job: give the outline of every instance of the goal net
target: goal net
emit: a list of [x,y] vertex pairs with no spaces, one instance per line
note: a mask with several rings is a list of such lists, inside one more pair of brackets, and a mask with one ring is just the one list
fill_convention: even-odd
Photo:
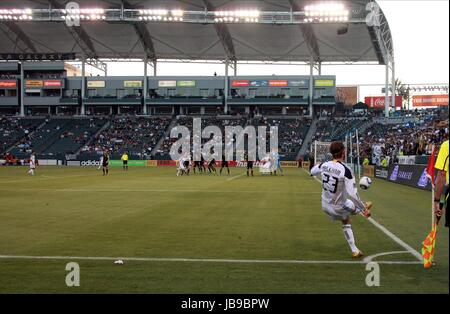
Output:
[[[345,163],[356,173],[357,171],[358,176],[361,176],[360,172],[361,170],[359,164],[359,158],[357,158],[359,155],[359,145],[354,146],[352,142],[352,138],[350,138],[344,142],[346,152]],[[328,161],[332,160],[333,158],[329,151],[329,148],[332,142],[325,142],[315,141],[312,145],[312,150],[314,153],[314,163],[317,164]]]
[[329,151],[329,148],[331,144],[331,142],[324,142],[316,141],[312,144],[313,146],[312,150],[314,153],[314,163],[317,164],[331,160],[332,160],[332,156]]

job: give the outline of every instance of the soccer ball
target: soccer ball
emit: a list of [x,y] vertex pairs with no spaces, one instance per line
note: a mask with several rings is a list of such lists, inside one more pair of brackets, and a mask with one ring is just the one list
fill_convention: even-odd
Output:
[[124,261],[120,259],[115,261],[114,260],[114,264],[119,265],[123,265],[124,263]]
[[364,190],[366,190],[371,186],[372,182],[372,179],[368,178],[370,177],[363,176],[363,178],[362,176],[359,182],[359,186]]

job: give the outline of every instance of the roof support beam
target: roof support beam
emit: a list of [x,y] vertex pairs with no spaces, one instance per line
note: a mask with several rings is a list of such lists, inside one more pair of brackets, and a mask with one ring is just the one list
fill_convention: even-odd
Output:
[[11,32],[13,32],[17,37],[17,38],[21,40],[31,52],[36,53],[37,51],[32,41],[31,40],[23,31],[18,25],[12,22],[8,22],[10,23],[5,23],[5,24]]
[[[214,27],[217,34],[223,46],[227,56],[228,60],[232,61],[236,60],[236,55],[235,51],[232,37],[226,24],[221,23],[219,24],[214,24]],[[211,4],[209,0],[203,0],[204,3],[207,10],[208,11],[214,11],[215,7]]]
[[[320,52],[317,40],[312,27],[310,24],[299,24],[299,26],[301,30],[306,42],[311,55],[312,55],[314,61],[319,62],[320,60]],[[302,8],[293,0],[289,0],[289,1],[291,5],[291,11],[302,11]]]
[[135,24],[133,24],[134,29],[140,40],[142,45],[145,50],[146,57],[150,60],[155,60],[157,59],[152,39],[145,24],[139,23]]
[[[66,23],[66,28],[72,36],[87,57],[92,58],[97,58],[97,54],[94,46],[90,38],[82,26],[71,26],[69,27]],[[49,4],[54,8],[59,9],[64,9],[64,6],[59,3],[58,1],[54,0],[48,0]]]
[[[146,26],[146,24],[140,23],[135,23],[134,22],[133,27],[145,51],[145,55],[147,60],[153,61],[157,60],[157,58],[152,38]],[[122,10],[122,16],[124,11],[124,7],[128,7],[126,8],[131,9],[134,7],[126,0],[122,0],[121,8]]]

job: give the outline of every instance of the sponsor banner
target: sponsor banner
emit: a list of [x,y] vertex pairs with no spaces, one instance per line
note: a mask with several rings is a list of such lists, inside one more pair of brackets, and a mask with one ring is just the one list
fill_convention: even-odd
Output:
[[43,166],[54,166],[58,165],[58,160],[52,159],[38,159],[38,165]]
[[232,80],[231,82],[231,86],[234,87],[248,87],[250,84],[249,80]]
[[127,88],[141,88],[142,86],[142,81],[124,81],[124,87]]
[[334,84],[334,80],[325,80],[321,79],[323,80],[315,80],[315,86],[318,87],[334,87],[335,83]]
[[444,106],[448,106],[449,104],[449,98],[448,94],[444,94],[440,95],[416,95],[412,97],[413,107],[419,107]]
[[28,88],[29,87],[43,87],[43,81],[41,80],[26,80],[25,82],[25,86]]
[[158,165],[158,161],[156,160],[147,160],[147,167],[157,167]]
[[17,82],[12,80],[8,80],[6,81],[2,80],[1,82],[0,80],[0,88],[16,88],[17,86]]
[[[385,96],[375,96],[371,97],[365,97],[365,101],[364,101],[368,106],[369,108],[374,109],[384,109],[385,107]],[[396,96],[395,99],[396,104],[396,108],[401,108],[402,106],[402,97],[400,96]],[[391,102],[392,97],[389,97],[389,102]]]
[[67,162],[67,166],[77,166],[77,167],[81,166],[81,161],[75,160],[68,160]]
[[414,165],[416,160],[416,156],[398,156],[398,162],[399,164],[408,165]]
[[267,87],[269,84],[270,83],[266,80],[253,80],[255,81],[250,81],[250,86],[253,87]]
[[43,86],[46,87],[62,87],[62,82],[59,80],[46,80],[45,82],[44,80]]
[[288,83],[289,86],[294,87],[309,87],[309,80],[290,80]]
[[338,102],[342,102],[345,106],[352,106],[358,103],[358,90],[357,86],[348,86],[342,87],[338,86],[336,89],[336,98]]
[[[244,166],[246,169],[247,165],[247,162],[243,161],[239,162],[241,161],[237,161],[234,163],[236,163],[235,167],[243,168]],[[254,161],[253,166],[255,168],[259,167],[264,164],[259,161]]]
[[180,87],[195,87],[196,85],[196,81],[177,81],[177,86]]
[[159,160],[158,159],[157,164],[160,168],[161,166],[164,167],[173,167],[177,166],[177,162],[173,160]]
[[302,164],[302,168],[307,170],[309,171],[310,166],[310,162],[308,161],[303,161]]
[[0,60],[19,60],[17,61],[26,60],[34,60],[38,61],[45,60],[53,61],[58,60],[73,60],[77,59],[75,53],[59,53],[37,54],[28,54],[6,53],[0,53]]
[[280,161],[281,167],[290,168],[298,168],[299,164],[297,161],[282,161],[281,162]]
[[431,190],[431,184],[430,180],[427,176],[426,169],[426,165],[391,165],[389,168],[388,177],[388,181],[405,185],[421,189]]
[[158,87],[176,87],[177,85],[177,81],[173,80],[169,81],[158,81]]
[[286,80],[269,80],[269,86],[272,87],[287,87],[288,85],[288,81]]
[[374,176],[377,178],[383,179],[387,180],[389,175],[389,168],[385,167],[377,166],[373,167],[375,168]]
[[28,93],[39,93],[42,91],[39,89],[26,89],[25,92]]
[[[147,165],[147,161],[145,160],[128,160],[128,166],[133,167],[146,167]],[[123,165],[123,164],[122,160],[110,160],[109,165],[112,167],[122,167]]]
[[373,178],[375,175],[375,167],[370,165],[367,165],[363,166],[363,176],[367,176]]
[[87,83],[87,87],[90,88],[105,88],[105,81],[88,81]]
[[80,162],[80,166],[84,167],[95,166],[97,167],[101,165],[99,160],[85,160]]

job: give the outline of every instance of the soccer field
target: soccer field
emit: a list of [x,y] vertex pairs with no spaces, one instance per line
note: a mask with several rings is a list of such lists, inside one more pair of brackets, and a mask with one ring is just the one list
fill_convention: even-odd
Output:
[[[430,231],[430,193],[376,179],[370,190],[360,192],[362,199],[373,201],[373,223],[361,216],[354,216],[352,222],[357,245],[365,254],[365,259],[353,261],[339,222],[333,222],[322,212],[320,204],[321,185],[301,169],[285,169],[286,176],[246,178],[242,169],[234,168],[230,176],[195,175],[175,177],[175,168],[132,168],[127,172],[114,167],[106,178],[95,168],[38,167],[35,177],[28,176],[26,167],[1,167],[0,173],[0,292],[125,293],[449,293],[448,229],[442,226],[438,232],[435,267],[426,271],[408,247],[420,252],[421,242]],[[369,258],[380,262],[380,287],[366,287],[366,263]],[[80,263],[81,286],[68,288],[65,283],[66,264],[72,261]],[[113,265],[118,256],[125,260],[125,265]]]

